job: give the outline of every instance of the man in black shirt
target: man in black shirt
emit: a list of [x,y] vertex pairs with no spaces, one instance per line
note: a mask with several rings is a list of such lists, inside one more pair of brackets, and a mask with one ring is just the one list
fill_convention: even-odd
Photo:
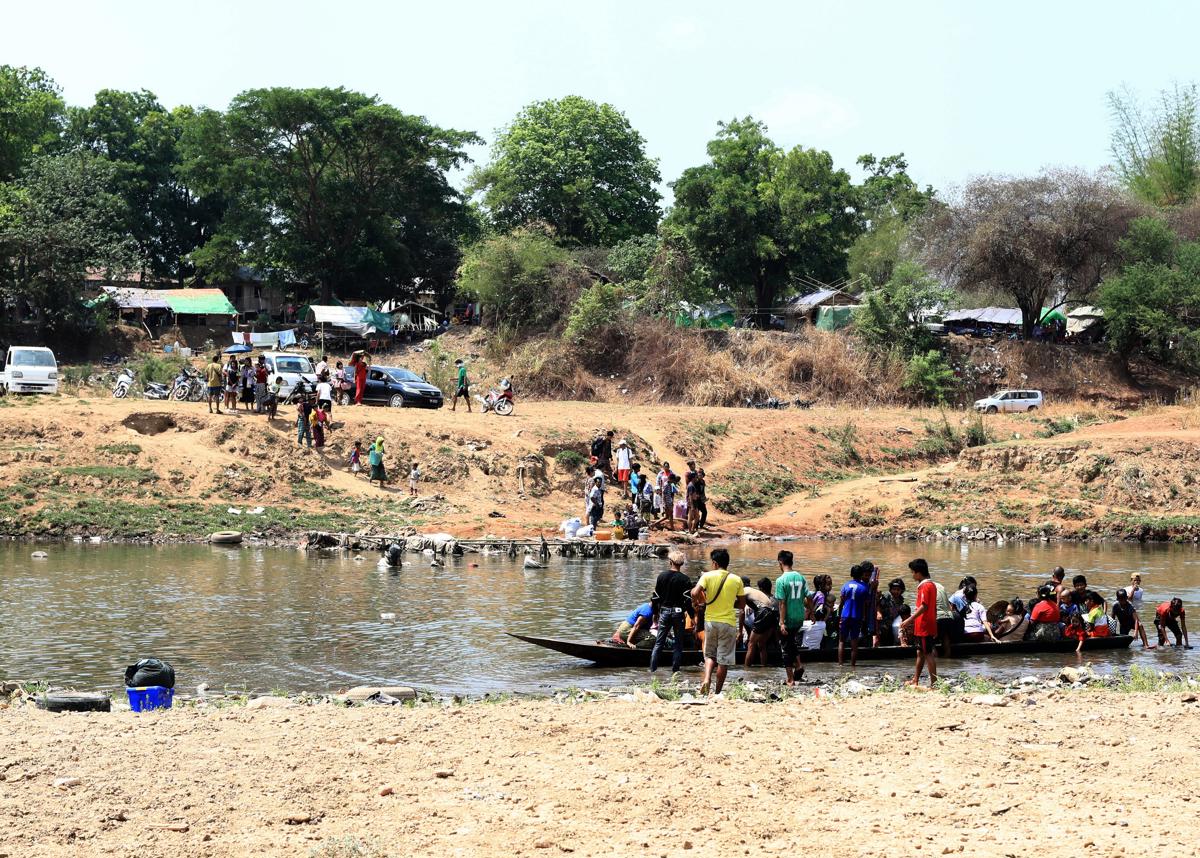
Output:
[[672,549],[668,555],[669,569],[658,576],[651,600],[652,609],[657,619],[658,633],[651,655],[650,670],[652,674],[656,671],[660,655],[669,633],[674,640],[672,667],[672,674],[678,673],[682,665],[683,646],[685,629],[685,615],[692,605],[689,593],[693,582],[681,571],[687,559],[679,549]]

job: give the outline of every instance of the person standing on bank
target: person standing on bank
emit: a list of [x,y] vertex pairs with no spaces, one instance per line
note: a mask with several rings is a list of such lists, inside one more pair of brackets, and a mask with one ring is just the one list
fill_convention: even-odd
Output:
[[779,626],[786,674],[786,684],[791,688],[796,678],[803,679],[804,668],[800,647],[802,642],[803,624],[811,610],[812,604],[805,578],[793,570],[793,552],[783,550],[778,553],[777,560],[781,574],[775,583],[774,595],[779,607],[780,622]]
[[456,390],[452,399],[452,411],[456,411],[457,403],[460,397],[465,400],[467,411],[471,412],[471,407],[469,391],[469,382],[465,362],[461,359],[456,359],[455,364],[457,368]]
[[671,636],[673,641],[672,662],[672,676],[679,674],[682,664],[686,618],[690,604],[688,594],[693,582],[682,571],[686,561],[685,555],[677,548],[667,553],[668,569],[657,577],[651,604],[657,622],[658,634],[651,653],[650,670],[652,675],[656,672],[667,637]]
[[716,677],[715,692],[720,695],[730,666],[736,665],[736,646],[743,636],[742,613],[745,603],[744,586],[740,577],[728,571],[729,555],[727,550],[719,548],[710,552],[711,570],[702,577],[690,593],[696,608],[705,607],[704,672],[700,690],[701,696],[709,693],[714,672]]
[[917,583],[916,606],[910,617],[901,623],[901,629],[912,629],[916,650],[914,678],[906,684],[918,686],[923,668],[928,671],[931,689],[937,682],[937,667],[936,644],[938,632],[937,615],[937,589],[930,577],[927,562],[923,559],[915,559],[908,564],[914,579]]

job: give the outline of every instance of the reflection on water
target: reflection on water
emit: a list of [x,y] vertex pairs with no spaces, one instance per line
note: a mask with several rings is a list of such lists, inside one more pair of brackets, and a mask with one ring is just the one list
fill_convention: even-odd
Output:
[[[200,684],[324,691],[366,682],[408,683],[448,691],[536,690],[610,684],[638,673],[599,670],[507,638],[502,631],[593,639],[606,635],[633,606],[647,599],[662,562],[650,560],[593,561],[553,558],[547,570],[523,570],[519,560],[469,555],[432,570],[426,558],[410,555],[401,571],[379,570],[371,553],[360,562],[342,553],[306,553],[294,550],[187,546],[145,547],[70,545],[44,547],[50,558],[35,561],[28,545],[9,545],[0,550],[0,677],[33,678],[82,687],[119,687],[124,666],[151,654],[172,661],[184,689]],[[752,578],[776,574],[773,559],[780,547],[793,551],[804,574],[830,573],[839,587],[852,564],[868,558],[881,566],[883,578],[907,577],[907,560],[925,555],[937,579],[952,589],[966,573],[979,579],[981,601],[1030,596],[1058,563],[1109,597],[1134,569],[1141,572],[1147,593],[1143,621],[1150,620],[1154,603],[1179,595],[1189,609],[1200,603],[1200,552],[1190,547],[1012,544],[1006,546],[877,542],[796,542],[739,545],[732,548],[736,570]],[[947,663],[942,672],[965,670],[1008,676],[1074,662],[1075,656],[1045,656]],[[1192,651],[1143,652],[1137,643],[1127,652],[1087,654],[1088,659],[1116,666],[1140,663],[1167,669],[1200,669]],[[700,572],[702,552],[696,551],[691,575]],[[809,670],[818,676],[837,667],[819,665]],[[395,613],[395,621],[381,621],[382,613]]]

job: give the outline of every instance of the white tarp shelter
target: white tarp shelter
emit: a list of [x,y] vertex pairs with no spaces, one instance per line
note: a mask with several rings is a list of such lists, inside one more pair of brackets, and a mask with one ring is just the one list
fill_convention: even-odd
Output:
[[351,331],[360,337],[376,331],[376,326],[366,320],[369,308],[332,305],[309,305],[308,312],[314,322],[321,325],[329,325]]

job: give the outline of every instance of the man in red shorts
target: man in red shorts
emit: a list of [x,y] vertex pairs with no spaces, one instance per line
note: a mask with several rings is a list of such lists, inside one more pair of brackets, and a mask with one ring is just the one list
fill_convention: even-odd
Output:
[[916,594],[916,606],[911,616],[902,623],[902,628],[911,628],[916,649],[915,674],[909,684],[918,686],[923,668],[927,668],[931,688],[936,685],[937,677],[936,644],[937,636],[937,592],[934,583],[931,579],[927,563],[924,559],[915,559],[908,564],[914,579],[918,584]]

